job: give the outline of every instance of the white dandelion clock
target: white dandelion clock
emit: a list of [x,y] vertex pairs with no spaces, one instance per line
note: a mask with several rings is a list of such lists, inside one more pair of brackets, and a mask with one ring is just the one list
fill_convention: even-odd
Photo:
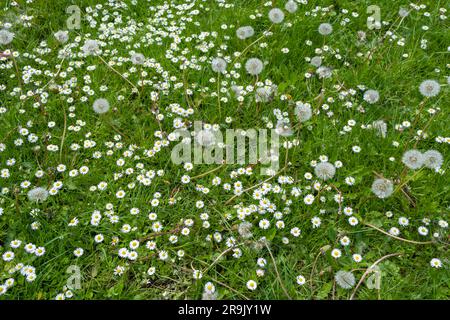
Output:
[[318,28],[318,32],[322,35],[329,35],[333,32],[333,28],[331,24],[327,23],[321,23]]
[[318,75],[319,79],[330,78],[332,75],[332,69],[328,67],[324,66],[320,66],[316,71],[317,75]]
[[142,54],[138,53],[134,53],[131,57],[131,62],[136,65],[140,65],[144,64],[145,60],[145,56]]
[[288,123],[283,122],[285,121],[279,120],[276,125],[275,132],[279,135],[284,137],[288,137],[292,135],[293,133],[292,129],[291,128]]
[[363,98],[366,102],[370,104],[374,104],[378,102],[380,97],[379,92],[375,90],[371,89],[370,89],[366,91],[365,92]]
[[419,90],[422,95],[426,97],[433,97],[438,95],[440,91],[440,84],[435,80],[426,80],[422,82],[419,87]]
[[281,23],[284,19],[285,16],[283,11],[281,9],[277,8],[274,8],[270,10],[268,15],[269,19],[271,22],[276,24]]
[[0,45],[6,45],[12,42],[14,38],[14,33],[10,32],[9,30],[3,29],[1,30],[0,31]]
[[322,58],[320,56],[316,56],[314,57],[310,60],[310,64],[316,67],[320,67],[322,63]]
[[69,38],[69,34],[68,31],[58,30],[54,35],[55,39],[62,44],[67,42]]
[[386,137],[387,131],[387,124],[382,120],[376,120],[378,121],[374,121],[372,125],[373,127],[376,131],[376,133],[384,138]]
[[420,151],[416,150],[412,149],[414,150],[409,150],[404,153],[402,157],[402,162],[409,168],[414,170],[422,167],[424,163],[424,159],[423,155]]
[[387,179],[379,178],[374,181],[372,185],[372,191],[378,198],[382,199],[387,198],[392,195],[394,189],[393,188],[393,182]]
[[28,199],[33,202],[42,202],[44,201],[48,198],[49,194],[47,190],[41,187],[38,187],[33,189],[28,192]]
[[214,134],[211,130],[207,129],[203,129],[198,132],[197,133],[195,137],[195,141],[200,145],[204,147],[208,147],[214,145],[216,141],[216,138]]
[[351,272],[340,270],[335,274],[335,278],[336,282],[341,288],[346,289],[350,289],[355,285],[356,281],[355,282],[355,277],[352,272]]
[[245,65],[245,68],[249,74],[254,75],[258,75],[262,72],[263,68],[263,63],[260,59],[256,58],[252,58],[248,59]]
[[236,35],[239,39],[243,40],[253,36],[254,35],[254,31],[253,27],[249,26],[245,26],[238,28],[236,31]]
[[334,177],[336,170],[334,165],[328,162],[322,162],[318,164],[317,164],[315,168],[315,173],[318,178],[324,180],[328,180]]
[[96,113],[101,114],[108,112],[110,108],[109,102],[105,99],[104,98],[100,98],[96,100],[95,100],[93,104],[93,109]]
[[434,150],[429,150],[424,153],[423,154],[423,165],[428,168],[436,170],[440,169],[443,163],[443,158],[442,154],[438,151]]
[[305,122],[311,119],[312,115],[312,110],[310,105],[301,103],[302,104],[298,104],[295,109],[295,113],[300,122]]
[[227,63],[224,59],[220,58],[214,58],[211,63],[211,67],[214,72],[223,73],[225,73],[227,67]]
[[86,40],[82,48],[82,50],[86,56],[93,55],[95,55],[99,53],[99,43],[95,40]]
[[298,7],[297,3],[295,1],[291,0],[289,0],[285,5],[285,10],[289,12],[289,13],[293,13],[297,11]]

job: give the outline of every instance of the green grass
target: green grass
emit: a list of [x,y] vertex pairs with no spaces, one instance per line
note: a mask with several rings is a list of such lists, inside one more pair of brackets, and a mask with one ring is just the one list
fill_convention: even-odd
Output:
[[[21,56],[0,60],[0,106],[7,110],[0,114],[0,143],[6,147],[0,154],[0,169],[9,169],[10,178],[0,178],[0,188],[9,188],[0,194],[0,254],[13,250],[16,257],[10,262],[0,259],[0,286],[10,277],[16,281],[0,299],[52,299],[62,292],[71,274],[65,271],[74,264],[81,269],[81,289],[72,290],[75,299],[201,299],[206,282],[214,282],[218,299],[349,299],[355,289],[345,290],[334,283],[334,275],[338,270],[352,271],[357,283],[372,264],[388,254],[401,254],[381,261],[381,288],[369,289],[364,282],[355,292],[355,299],[448,299],[450,293],[448,228],[439,227],[438,220],[449,221],[450,191],[448,142],[437,143],[436,137],[449,137],[448,56],[448,19],[439,18],[441,8],[450,9],[444,1],[421,1],[427,9],[413,10],[402,21],[398,14],[399,7],[411,8],[408,1],[321,1],[321,7],[330,9],[313,15],[316,4],[299,4],[297,12],[289,14],[284,10],[285,1],[273,1],[273,6],[283,9],[286,15],[284,23],[272,25],[267,15],[271,7],[260,1],[228,1],[232,8],[221,7],[222,1],[195,1],[195,6],[177,15],[183,0],[169,1],[159,21],[153,8],[165,1],[122,1],[128,7],[110,8],[104,0],[18,2],[16,7],[8,0],[0,5],[0,29],[9,21],[16,38],[9,45],[0,45],[0,53],[9,48]],[[252,175],[232,179],[229,174],[242,166],[237,164],[217,165],[195,164],[192,172],[170,162],[172,143],[151,157],[145,154],[160,139],[153,134],[161,129],[166,135],[174,131],[173,120],[182,117],[169,111],[171,103],[195,110],[194,114],[182,120],[219,124],[221,129],[266,128],[265,117],[275,126],[274,108],[288,113],[295,133],[282,141],[299,139],[299,145],[280,151],[281,167],[288,164],[282,174],[294,178],[293,185],[281,185],[286,195],[270,193],[266,196],[281,210],[291,208],[282,218],[286,228],[277,230],[273,213],[253,213],[245,220],[254,223],[252,238],[244,241],[236,230],[240,222],[234,205],[258,204],[249,190],[230,202],[233,192],[211,184],[215,175],[231,185],[238,180],[246,190],[268,178],[259,174],[260,165],[255,165]],[[105,32],[99,27],[104,16],[122,16],[112,26],[112,31],[127,37],[106,37],[101,57],[106,61],[126,60],[113,68],[140,89],[138,94],[132,93],[130,84],[95,56],[77,56],[86,39],[98,39]],[[414,146],[421,151],[436,149],[445,157],[440,174],[429,169],[407,170],[401,160],[403,153]],[[326,154],[332,164],[339,159],[344,165],[329,182],[331,190],[308,190],[316,179],[304,179],[305,172],[315,173],[310,162]],[[81,29],[68,32],[73,56],[63,59],[57,54],[63,47],[52,34],[66,28],[66,7],[72,3],[83,9]],[[278,92],[271,102],[256,103],[252,92],[240,103],[230,89],[233,83],[245,87],[267,79],[278,86]],[[236,71],[240,78],[218,77],[229,101],[217,103],[217,73],[212,72],[209,61],[219,55],[243,65],[237,70],[228,62],[227,72]],[[141,240],[136,262],[118,257],[118,249],[149,236],[157,243],[157,251],[149,251]],[[393,180],[397,191],[387,199],[379,199],[369,190],[377,174]],[[314,51],[323,46],[322,61],[334,71],[329,79],[305,78],[307,72],[314,74],[316,68],[304,59],[320,55]],[[30,202],[26,194],[36,186],[50,189],[55,181],[63,181],[62,189],[42,203]],[[307,103],[320,112],[300,126],[294,114],[295,100]],[[384,23],[380,31],[366,28],[368,5],[379,5]],[[422,81],[435,78],[441,85],[440,95],[424,100],[418,89]],[[343,207],[351,207],[360,224],[352,227],[333,199],[338,189],[344,197]],[[245,72],[245,61],[254,56],[267,63],[257,79]],[[36,267],[36,279],[29,283],[19,271],[9,275],[8,271],[19,263]],[[155,64],[135,67],[127,60],[134,49]],[[224,243],[229,236],[242,244],[242,257],[235,259]],[[112,108],[100,116],[91,109],[96,98],[107,98]],[[149,186],[138,184],[139,165],[156,173]],[[364,101],[361,86],[379,91],[381,100],[372,105]],[[388,126],[386,139],[373,130],[360,127],[383,119]],[[256,35],[244,41],[236,37],[236,28],[251,24]],[[400,239],[430,244],[414,244],[385,235],[365,223],[387,231],[392,227],[400,228]],[[155,211],[164,227],[161,234],[153,231],[147,213]],[[46,253],[40,257],[24,252],[26,242],[45,247]],[[61,94],[49,82],[60,86],[71,78],[77,79],[70,94]],[[179,225],[182,218],[195,220],[188,236],[181,235]],[[333,24],[333,33],[325,38],[316,31],[324,21]],[[18,80],[30,67],[42,72],[27,83]],[[18,131],[25,126],[39,138],[34,144]],[[70,178],[69,171],[88,165],[90,173]],[[309,206],[302,201],[308,193],[325,197]],[[197,176],[214,169],[218,170],[182,185],[182,175]],[[109,202],[120,221],[112,224],[106,215]],[[93,210],[101,211],[102,219],[98,226],[90,225]],[[417,233],[425,218],[430,219],[427,237]],[[265,231],[257,226],[261,217],[271,220],[271,227]],[[199,67],[181,70],[180,56]],[[103,180],[109,184],[105,191],[88,190]],[[200,213],[208,212],[210,228],[203,228]],[[19,15],[34,16],[28,27],[20,23]],[[98,2],[104,5],[95,18],[85,8],[94,9]],[[336,260],[329,254],[333,248],[341,248],[343,256]],[[265,236],[269,247],[254,248],[253,244]],[[222,242],[204,240],[216,232],[222,233]],[[339,134],[350,119],[356,122],[350,132]],[[193,280],[193,268],[205,271],[201,280]],[[161,194],[159,207],[151,207],[154,192]],[[180,41],[175,47],[171,27],[178,28]],[[245,285],[251,279],[257,281],[258,288],[251,292]],[[158,260],[158,250],[168,251],[170,260]],[[440,269],[429,266],[433,257],[443,261]],[[121,148],[106,145],[120,135]],[[303,189],[299,198],[290,195],[293,186]],[[398,217],[409,217],[408,227],[399,226]],[[310,220],[318,215],[322,225],[314,229]],[[395,126],[409,120],[412,126],[401,131]],[[10,249],[11,240],[22,240],[21,248]],[[338,242],[345,235],[352,240],[346,248]],[[428,136],[416,142],[417,130],[424,130]],[[198,184],[211,189],[207,195],[195,189]],[[120,232],[125,223],[137,229],[127,233]],[[85,140],[96,141],[95,148],[83,148]],[[299,238],[289,234],[293,227],[302,229]],[[94,235],[104,234],[104,243],[95,244]],[[358,41],[357,31],[366,31],[366,41]],[[85,253],[77,259],[72,251],[82,247]],[[114,177],[128,168],[134,168],[133,174]],[[257,258],[267,259],[265,268],[257,267]],[[359,264],[351,259],[356,252],[364,257]],[[307,278],[303,286],[296,284],[298,274]],[[47,75],[56,74],[60,64],[67,77]],[[357,181],[351,187],[344,182],[349,175]],[[118,190],[126,190],[126,196],[119,200],[115,195]],[[113,275],[117,266],[126,267],[122,275]],[[82,90],[85,85],[96,92],[91,97]],[[170,233],[178,235],[178,243],[168,242]],[[394,32],[395,40],[384,38],[388,29]],[[80,221],[76,227],[67,226],[75,216]],[[32,182],[28,190],[19,186],[24,180]],[[264,277],[257,277],[256,269],[266,269]],[[123,154],[131,145],[134,150],[129,158]],[[130,208],[140,208],[139,215],[130,215]],[[68,168],[62,173],[55,169],[61,163]],[[31,96],[20,100],[18,89]],[[359,154],[351,151],[355,144],[363,149]],[[46,150],[48,145],[59,146],[56,152]],[[46,172],[40,179],[35,176],[37,169]],[[156,267],[155,275],[146,274],[149,267]],[[204,201],[205,208],[195,208],[198,200]],[[31,223],[40,222],[39,230],[32,230]],[[91,28],[88,16],[99,22]],[[103,154],[98,160],[92,156],[96,150]],[[124,167],[116,164],[120,157],[126,161]],[[164,119],[157,122],[156,113],[164,114]],[[16,163],[9,167],[6,160],[14,158]],[[177,257],[177,250],[184,250],[184,258]],[[22,146],[14,145],[18,138],[24,139]],[[40,210],[35,218],[29,214],[34,209]],[[213,46],[202,53],[200,45]],[[70,150],[73,144],[80,144],[78,151]],[[427,39],[427,48],[421,48],[422,39]],[[260,38],[270,28],[272,35]],[[148,80],[143,89],[137,82]],[[237,59],[233,53],[246,51]],[[433,115],[428,112],[431,107],[438,111]],[[167,53],[179,58],[175,63]],[[289,238],[289,245],[282,242],[283,237]],[[196,8],[200,14],[188,15]],[[200,33],[211,32],[199,40]],[[194,91],[188,98],[185,89]],[[126,186],[135,181],[133,190]],[[114,236],[120,241],[111,245]],[[268,183],[278,184],[276,177]],[[352,89],[354,94],[341,95]],[[42,89],[49,97],[40,96]],[[226,116],[234,120],[226,124]],[[178,201],[170,205],[172,196]]]

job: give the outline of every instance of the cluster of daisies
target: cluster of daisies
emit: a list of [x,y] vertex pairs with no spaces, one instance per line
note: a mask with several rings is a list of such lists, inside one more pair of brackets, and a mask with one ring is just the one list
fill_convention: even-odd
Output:
[[[227,270],[216,271],[217,264],[240,265],[238,290],[252,295],[269,283],[279,255],[292,255],[310,239],[327,244],[319,250],[333,266],[329,279],[345,290],[355,288],[360,269],[371,267],[370,248],[359,247],[356,235],[371,217],[364,204],[377,205],[377,212],[383,212],[383,226],[373,231],[383,238],[448,245],[448,208],[418,216],[399,210],[386,211],[396,196],[406,197],[413,207],[416,203],[409,182],[445,177],[446,151],[450,138],[427,132],[429,125],[446,111],[438,106],[450,82],[436,71],[434,79],[426,79],[411,89],[422,96],[412,116],[402,113],[399,124],[388,116],[379,117],[376,113],[391,96],[372,85],[344,83],[339,73],[371,61],[382,40],[403,48],[407,40],[392,21],[375,21],[375,29],[386,28],[378,44],[373,31],[349,31],[362,17],[359,11],[311,5],[305,0],[272,1],[261,4],[241,21],[212,26],[210,19],[202,19],[214,9],[229,13],[237,9],[231,1],[176,1],[146,4],[149,16],[137,18],[138,1],[108,0],[83,10],[83,33],[62,29],[46,36],[34,48],[19,50],[34,17],[21,14],[20,19],[0,21],[0,69],[9,81],[0,84],[0,120],[7,124],[0,129],[0,226],[8,226],[18,220],[22,225],[17,235],[0,235],[0,297],[14,288],[20,295],[31,281],[43,286],[49,297],[61,300],[77,297],[77,290],[66,283],[66,268],[109,255],[103,271],[115,281],[128,277],[130,269],[140,284],[151,285],[155,279],[180,277],[193,288],[190,298],[215,299],[227,293]],[[249,114],[262,128],[274,129],[280,137],[280,170],[261,178],[258,165],[213,164],[209,169],[192,161],[170,163],[171,149],[177,144],[194,142],[203,147],[227,146],[216,141],[215,133],[242,125],[243,114]],[[276,47],[283,59],[302,45],[308,53],[293,72],[306,84],[307,94],[298,92],[295,84],[287,84],[289,74],[277,76],[278,60],[271,57]],[[368,151],[364,140],[380,143],[393,140],[385,157],[401,171],[395,175],[384,164],[364,162]],[[293,281],[299,293],[316,277],[310,262],[296,265]],[[51,274],[39,273],[47,263],[56,263],[61,255],[70,259],[58,266],[61,292],[45,287]],[[284,42],[283,34],[294,34],[304,18],[316,23],[303,43]],[[427,6],[413,4],[399,8],[400,23],[412,15],[428,18]],[[350,33],[357,43],[354,57],[332,39],[334,35]],[[439,269],[448,265],[437,249],[427,267]],[[333,128],[335,136],[327,147],[320,127]],[[48,236],[46,244],[38,247],[29,240]],[[438,21],[446,21],[446,8],[438,8]],[[422,37],[420,48],[427,51],[431,40]],[[21,5],[12,0],[9,10],[23,11]],[[332,241],[325,236],[331,225],[336,231]],[[194,121],[201,121],[201,130],[193,133]],[[351,159],[357,159],[363,164],[355,169]],[[339,147],[339,152],[326,150]]]

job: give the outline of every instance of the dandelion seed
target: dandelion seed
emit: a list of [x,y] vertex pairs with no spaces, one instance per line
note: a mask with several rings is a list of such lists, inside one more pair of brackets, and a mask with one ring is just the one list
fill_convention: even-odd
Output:
[[30,201],[38,202],[42,202],[46,200],[48,198],[49,194],[47,190],[41,187],[38,187],[33,189],[28,192],[28,197]]
[[419,90],[422,95],[426,97],[433,97],[438,95],[440,91],[441,88],[439,83],[435,80],[426,80],[422,82],[419,87]]
[[423,155],[420,151],[412,149],[414,150],[409,150],[404,153],[402,157],[402,162],[409,168],[414,170],[422,167],[424,163],[424,157]]
[[96,113],[101,114],[108,112],[110,108],[109,102],[105,99],[102,98],[95,100],[93,104],[93,109]]
[[383,199],[389,197],[393,192],[393,182],[387,179],[379,178],[374,181],[371,188],[373,193],[379,198]]
[[284,19],[285,16],[283,11],[281,9],[277,8],[274,8],[270,10],[268,16],[271,22],[276,24],[281,23]]
[[336,282],[340,287],[344,289],[348,289],[352,288],[355,284],[355,278],[352,272],[351,272],[340,270],[335,274],[335,278]]
[[256,58],[252,58],[248,59],[245,65],[245,67],[248,73],[252,75],[258,75],[262,72],[263,68],[263,63],[260,59]]
[[320,162],[315,168],[315,173],[318,178],[324,180],[328,180],[334,177],[336,170],[333,164],[332,164],[328,162]]

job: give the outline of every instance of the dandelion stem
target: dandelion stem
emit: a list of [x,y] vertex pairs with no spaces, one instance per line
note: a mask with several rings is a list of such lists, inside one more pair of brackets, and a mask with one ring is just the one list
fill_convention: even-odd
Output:
[[356,293],[358,289],[365,279],[377,264],[378,264],[384,260],[395,256],[399,256],[403,253],[392,253],[394,254],[389,254],[382,257],[373,263],[365,272],[358,283],[349,299],[349,300],[353,300]]

